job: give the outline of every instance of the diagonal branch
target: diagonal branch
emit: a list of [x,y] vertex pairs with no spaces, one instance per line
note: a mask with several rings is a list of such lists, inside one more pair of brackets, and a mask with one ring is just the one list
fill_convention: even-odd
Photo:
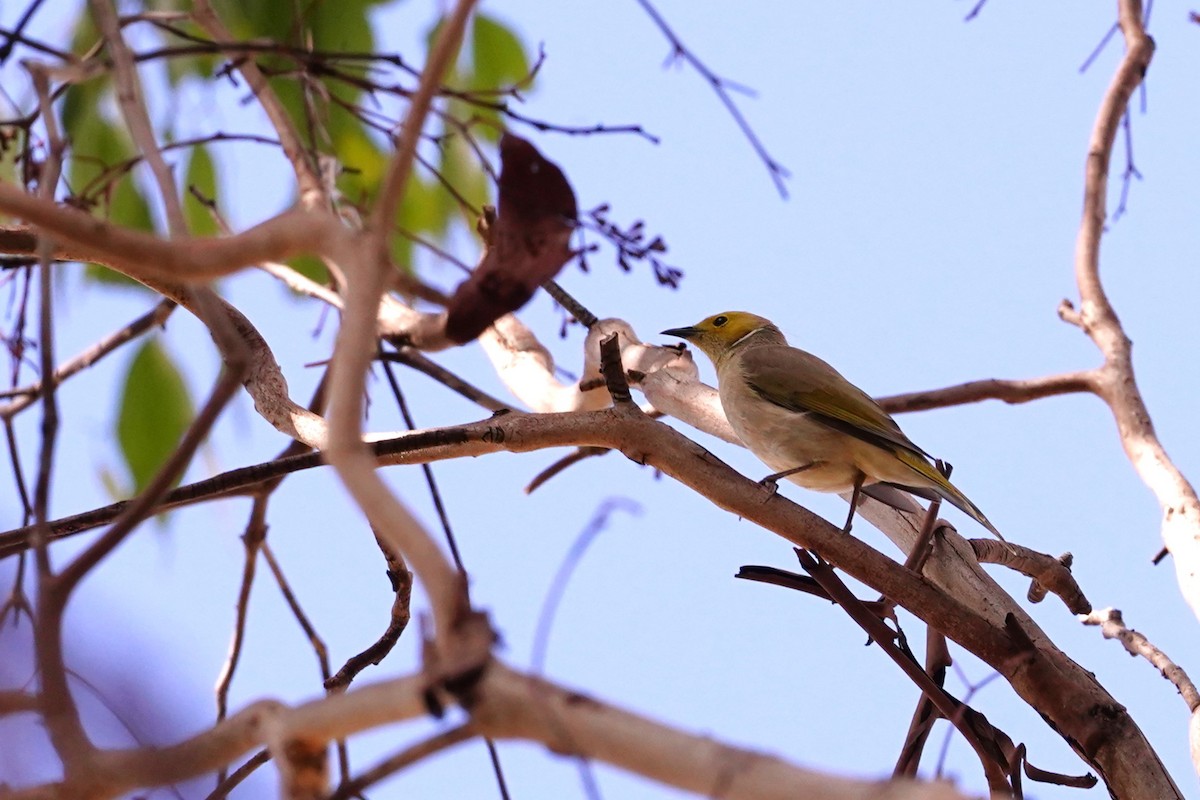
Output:
[[443,76],[458,48],[475,0],[460,0],[441,27],[403,125],[397,148],[371,216],[366,236],[338,254],[349,280],[342,326],[339,331],[333,357],[329,420],[329,442],[324,454],[367,517],[374,530],[401,553],[425,586],[433,611],[437,641],[450,645],[451,633],[464,619],[468,611],[462,579],[429,535],[376,474],[375,463],[362,439],[361,426],[367,374],[375,349],[376,318],[391,267],[388,255],[388,236],[403,200],[423,125]]
[[[59,366],[54,372],[54,382],[59,385],[66,379],[91,366],[124,344],[134,339],[152,328],[162,326],[177,305],[171,299],[163,299],[152,309],[123,327],[104,337]],[[0,405],[0,418],[12,417],[35,402],[41,390],[42,383],[39,379],[25,386],[0,392],[0,397],[13,397],[10,402]]]
[[[240,59],[237,63],[239,70],[248,82],[258,101],[279,136],[280,144],[295,173],[302,202],[310,203],[325,196],[317,165],[312,163],[292,122],[279,98],[255,61],[251,59]],[[202,28],[220,45],[229,45],[234,43],[233,37],[207,0],[197,0],[193,5],[193,17],[198,25]]]
[[[1017,603],[980,570],[968,545],[950,532],[940,539],[935,553],[920,576],[778,494],[764,501],[761,485],[738,474],[666,424],[612,407],[604,410],[549,414],[511,413],[460,426],[400,435],[374,446],[383,463],[400,464],[481,455],[503,451],[524,452],[556,446],[594,445],[618,450],[637,463],[649,465],[688,486],[719,507],[782,536],[793,544],[820,552],[827,561],[911,611],[935,629],[967,648],[999,671],[1023,699],[1043,714],[1066,740],[1077,744],[1080,756],[1101,772],[1116,795],[1136,796],[1131,787],[1141,787],[1143,796],[1178,797],[1178,791],[1136,724],[1122,708],[1089,673],[1060,652]],[[957,556],[964,547],[969,555]]]
[[90,0],[89,4],[94,21],[106,40],[108,52],[113,64],[113,79],[117,92],[117,101],[130,134],[149,166],[163,200],[169,230],[172,238],[186,235],[188,228],[174,175],[164,159],[154,133],[133,54],[124,39],[115,4],[108,0]]

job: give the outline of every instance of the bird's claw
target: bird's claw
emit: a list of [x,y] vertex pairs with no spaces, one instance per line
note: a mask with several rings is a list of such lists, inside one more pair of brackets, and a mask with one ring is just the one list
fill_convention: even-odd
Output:
[[756,482],[767,490],[767,494],[762,502],[765,503],[775,496],[778,490],[778,483],[777,479],[774,475],[770,475]]

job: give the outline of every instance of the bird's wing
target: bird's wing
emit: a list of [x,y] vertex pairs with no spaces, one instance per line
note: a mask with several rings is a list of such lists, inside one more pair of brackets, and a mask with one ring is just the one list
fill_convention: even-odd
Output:
[[765,400],[798,413],[804,413],[830,427],[892,452],[905,451],[919,457],[931,457],[907,437],[891,417],[868,395],[852,384],[826,362],[804,351],[787,346],[763,346],[747,351],[741,359],[742,376],[752,390]]

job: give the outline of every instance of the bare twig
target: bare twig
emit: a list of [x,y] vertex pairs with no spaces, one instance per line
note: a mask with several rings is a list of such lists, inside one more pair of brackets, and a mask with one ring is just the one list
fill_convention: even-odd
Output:
[[1051,396],[1083,392],[1097,392],[1098,374],[1094,369],[1030,379],[1016,380],[992,379],[972,381],[943,388],[877,398],[877,402],[890,413],[899,413],[921,411],[995,399],[1012,404],[1024,403]]
[[[39,49],[36,44],[32,44],[22,36],[22,33],[45,0],[33,0],[26,7],[16,25],[12,31],[4,31],[3,35],[9,40],[0,47],[0,64],[6,62],[13,51],[15,44],[19,43]],[[66,60],[70,60],[70,55],[46,48],[40,51],[49,53]]]
[[561,306],[579,322],[590,329],[599,321],[598,317],[564,289],[556,281],[548,281],[542,286],[551,296]]
[[341,785],[330,795],[328,800],[353,800],[374,784],[411,765],[458,744],[468,741],[478,735],[473,726],[467,723],[436,734],[415,744],[388,758]]
[[[282,148],[293,168],[302,201],[310,205],[318,203],[324,206],[328,203],[317,165],[312,162],[285,108],[256,63],[250,59],[240,59],[238,63],[238,68],[247,81],[279,137]],[[193,18],[222,47],[235,46],[232,36],[218,16],[208,0],[196,0],[193,5]],[[268,259],[254,259],[259,263]]]
[[559,459],[536,475],[527,485],[524,490],[525,494],[530,494],[539,488],[551,479],[575,464],[592,457],[603,455],[612,451],[604,448],[584,446],[577,448],[571,453]]
[[1071,573],[1070,568],[1073,559],[1070,552],[1056,558],[1020,545],[1014,545],[1009,549],[1002,547],[1000,543],[993,540],[971,539],[970,543],[981,563],[1000,563],[1033,579],[1027,597],[1032,602],[1040,602],[1048,590],[1058,596],[1073,614],[1085,614],[1091,611],[1091,605]]
[[228,652],[219,672],[215,688],[218,721],[226,718],[228,714],[228,696],[243,650],[251,589],[256,575],[258,555],[267,530],[265,519],[268,494],[264,492],[256,496],[251,510],[250,519],[242,535],[244,551],[242,575],[235,607],[235,621]]
[[[925,745],[933,729],[933,725],[940,716],[929,696],[922,692],[915,708],[905,740],[893,771],[894,776],[916,776]],[[931,681],[939,687],[944,687],[947,669],[953,663],[945,637],[934,629],[926,628],[926,648],[925,671]]]
[[[151,310],[119,329],[101,339],[58,367],[54,372],[56,383],[60,384],[66,379],[91,366],[121,346],[153,328],[162,326],[176,306],[175,302],[169,299],[163,299]],[[8,403],[0,406],[0,417],[11,417],[30,405],[41,391],[41,381],[36,381],[26,386],[0,392],[0,397],[16,398]]]
[[471,401],[492,412],[506,412],[511,410],[511,404],[502,401],[485,392],[454,373],[446,369],[422,354],[419,350],[406,346],[399,346],[393,351],[384,351],[380,356],[383,360],[401,363],[425,374]]
[[802,548],[797,548],[796,552],[802,566],[843,610],[851,617],[922,692],[941,715],[955,726],[975,752],[980,761],[991,792],[1006,793],[1012,790],[1007,776],[1008,765],[988,742],[981,740],[974,726],[968,723],[963,712],[964,707],[947,693],[909,654],[901,650],[894,642],[894,632],[864,606],[826,563]]
[[232,790],[239,785],[255,771],[270,760],[269,750],[263,749],[258,752],[221,781],[204,800],[224,800]]
[[587,549],[601,532],[606,529],[613,514],[619,510],[636,516],[642,512],[641,506],[628,498],[616,497],[604,500],[584,528],[576,537],[561,561],[548,589],[539,613],[531,650],[530,667],[533,674],[541,674],[544,670],[551,629],[558,608],[574,570],[580,563]]
[[1200,692],[1184,670],[1157,647],[1150,642],[1145,635],[1126,626],[1120,611],[1112,608],[1094,609],[1089,613],[1080,615],[1080,620],[1084,625],[1099,626],[1105,639],[1116,639],[1131,655],[1142,657],[1159,670],[1163,677],[1172,683],[1179,692],[1190,712],[1196,712],[1200,707]]
[[[61,606],[56,607],[58,576],[54,574],[49,555],[46,526],[59,421],[54,364],[53,274],[51,260],[54,244],[49,237],[39,236],[37,252],[39,264],[39,361],[41,385],[40,400],[42,408],[41,443],[33,500],[34,522],[32,539],[37,567],[37,613],[34,626],[34,651],[40,679],[39,694],[43,724],[68,776],[85,771],[93,749],[69,689],[61,635]],[[29,65],[49,145],[47,156],[39,177],[38,200],[52,205],[59,180],[65,143],[51,105],[48,76],[38,65]]]
[[687,47],[652,3],[647,0],[637,1],[672,45],[672,58],[683,59],[695,69],[707,82],[731,115],[759,158],[766,167],[771,178],[781,196],[787,197],[787,189],[785,181],[790,175],[789,171],[772,157],[734,101],[730,93],[731,89],[745,92],[745,89],[716,74]]
[[90,0],[89,5],[93,19],[106,41],[107,50],[113,65],[113,78],[118,104],[131,137],[146,160],[161,195],[171,236],[175,238],[185,236],[188,230],[181,200],[173,173],[166,163],[156,139],[132,53],[124,39],[115,6],[107,0]]
[[328,692],[343,690],[369,665],[378,665],[392,650],[409,623],[411,617],[410,610],[413,576],[398,555],[389,551],[381,540],[380,546],[389,562],[387,574],[392,586],[394,598],[387,627],[377,640],[364,650],[349,658],[343,666],[323,684]]
[[235,369],[223,369],[210,396],[182,437],[175,451],[138,497],[126,506],[111,528],[85,550],[64,569],[56,581],[55,591],[63,603],[76,584],[98,563],[120,544],[139,523],[152,513],[169,488],[182,474],[195,451],[205,439],[220,413],[241,386],[242,374]]

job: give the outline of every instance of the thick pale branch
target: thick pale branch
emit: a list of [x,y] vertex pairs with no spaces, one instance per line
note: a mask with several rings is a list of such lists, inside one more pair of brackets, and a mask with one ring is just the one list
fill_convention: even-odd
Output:
[[[79,248],[56,248],[55,255],[59,259],[89,261],[110,266],[187,309],[208,324],[224,360],[247,358],[249,364],[245,387],[253,399],[258,413],[278,430],[314,448],[322,448],[328,439],[325,420],[291,400],[286,380],[267,342],[251,322],[236,308],[209,290],[198,292],[189,285],[142,268],[141,262],[117,263],[95,254],[94,248]],[[23,253],[35,250],[42,240],[26,230],[0,229],[0,251]],[[119,233],[142,239],[148,246],[179,252],[188,245],[184,242],[169,242],[134,232],[111,228]],[[331,247],[341,240],[343,232],[334,220],[326,215],[289,212],[295,221],[320,218],[333,223]],[[233,242],[238,236],[225,239],[192,241]],[[246,352],[235,354],[230,349],[235,343],[238,350],[245,348]],[[76,212],[52,206],[52,211]],[[6,187],[0,182],[0,195]],[[211,324],[220,318],[220,325]]]
[[1106,357],[1098,392],[1111,408],[1125,452],[1144,483],[1155,495],[1163,511],[1162,538],[1173,557],[1181,591],[1196,616],[1200,618],[1200,501],[1194,488],[1170,459],[1156,433],[1135,378],[1130,342],[1106,294],[1100,278],[1100,246],[1107,216],[1106,203],[1110,163],[1114,141],[1132,95],[1143,80],[1154,52],[1154,45],[1143,26],[1143,7],[1140,0],[1119,0],[1119,24],[1127,48],[1101,103],[1090,139],[1085,171],[1084,208],[1075,250],[1075,273],[1081,300],[1077,322]]
[[[459,0],[441,27],[402,126],[397,148],[363,238],[331,255],[346,270],[348,282],[342,325],[339,331],[333,357],[326,456],[378,535],[403,555],[423,584],[432,605],[437,641],[448,660],[455,660],[459,643],[481,641],[474,637],[454,638],[456,628],[469,620],[465,589],[460,576],[428,534],[376,474],[374,461],[362,439],[361,424],[367,372],[375,351],[380,302],[391,270],[387,247],[397,211],[402,205],[424,122],[441,81],[459,46],[475,0]],[[479,659],[480,653],[464,653],[465,660]],[[444,667],[450,670],[465,668],[465,664]]]
[[110,224],[85,213],[35,197],[8,182],[0,182],[0,210],[35,225],[67,246],[73,258],[111,266],[139,280],[145,275],[159,280],[195,283],[208,281],[237,271],[249,265],[270,261],[280,261],[305,253],[327,253],[332,244],[349,235],[331,214],[292,209],[236,235],[219,238],[186,238],[170,241]]
[[[723,744],[708,736],[682,732],[545,681],[516,672],[497,662],[491,662],[471,691],[472,726],[482,735],[539,742],[557,753],[570,753],[602,761],[668,785],[724,800],[773,800],[803,796],[830,800],[966,800],[947,783],[908,781],[865,781],[831,776],[792,765],[776,757]],[[312,743],[333,740],[383,725],[418,718],[427,713],[427,681],[418,675],[365,686],[292,708],[268,700],[256,703],[194,738],[167,748],[103,752],[95,772],[72,781],[10,792],[11,800],[86,796],[99,800],[120,796],[138,788],[165,785],[216,770],[270,740]]]

